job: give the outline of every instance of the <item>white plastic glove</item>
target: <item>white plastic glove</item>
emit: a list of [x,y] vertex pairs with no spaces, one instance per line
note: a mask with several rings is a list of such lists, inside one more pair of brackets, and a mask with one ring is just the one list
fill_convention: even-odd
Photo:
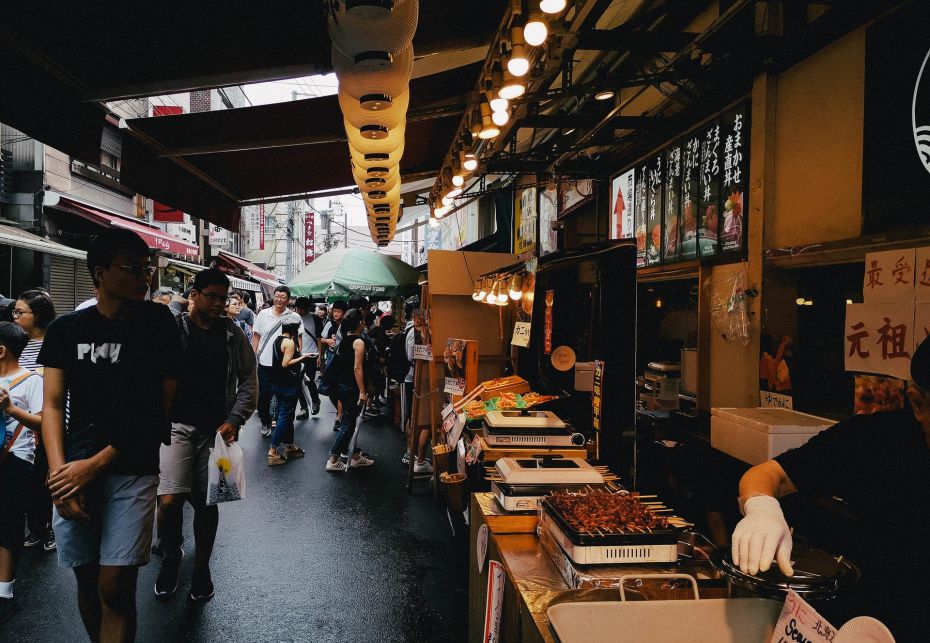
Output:
[[775,558],[782,573],[788,577],[794,574],[790,559],[793,543],[791,533],[777,499],[766,495],[750,497],[744,504],[745,517],[739,522],[733,533],[731,548],[733,562],[745,573],[753,575],[767,571]]

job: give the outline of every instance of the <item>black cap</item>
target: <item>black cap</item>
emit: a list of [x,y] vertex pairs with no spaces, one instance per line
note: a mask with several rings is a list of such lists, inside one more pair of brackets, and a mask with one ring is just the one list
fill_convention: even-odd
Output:
[[930,390],[930,337],[926,337],[919,345],[912,356],[910,368],[911,380],[921,388],[926,390]]
[[337,301],[333,303],[332,308],[340,310],[344,312],[348,310],[348,303],[345,301]]

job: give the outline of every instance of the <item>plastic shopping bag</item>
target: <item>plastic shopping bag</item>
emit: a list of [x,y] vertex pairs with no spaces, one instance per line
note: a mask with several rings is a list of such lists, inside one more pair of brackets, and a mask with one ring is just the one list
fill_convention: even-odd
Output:
[[208,462],[208,476],[207,505],[214,505],[225,502],[240,500],[245,497],[245,479],[242,448],[235,442],[227,445],[221,434],[217,432],[214,447],[211,452]]

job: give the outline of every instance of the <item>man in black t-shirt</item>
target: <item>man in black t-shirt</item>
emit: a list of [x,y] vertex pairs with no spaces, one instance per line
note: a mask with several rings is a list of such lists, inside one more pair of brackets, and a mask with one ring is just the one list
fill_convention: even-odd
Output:
[[[166,306],[146,301],[152,275],[156,271],[145,243],[131,231],[115,228],[98,235],[87,252],[87,264],[98,295],[96,305],[60,317],[49,325],[38,360],[44,365],[45,389],[42,430],[50,468],[49,486],[55,507],[53,525],[58,543],[59,565],[75,569],[81,617],[91,640],[133,640],[136,620],[135,595],[138,567],[149,562],[159,464],[159,444],[168,438],[170,428],[167,413],[174,395],[179,366],[180,342],[175,320]],[[69,425],[66,433],[64,413],[66,396],[69,400]]]
[[792,535],[777,499],[799,491],[817,498],[841,500],[842,512],[818,519],[809,536],[850,559],[862,569],[862,582],[841,594],[833,613],[844,621],[853,616],[870,615],[884,622],[899,641],[920,640],[924,616],[930,608],[930,496],[930,339],[925,339],[915,352],[911,364],[911,381],[907,393],[910,408],[898,411],[855,416],[820,433],[803,446],[749,469],[740,482],[740,507],[745,516],[733,532],[732,557],[742,570],[751,574],[768,570],[774,557],[783,574],[792,575],[791,557]]
[[224,314],[230,280],[219,270],[212,267],[196,275],[190,297],[193,304],[190,314],[183,312],[178,321],[181,334],[183,354],[177,389],[170,415],[172,426],[170,444],[161,447],[158,519],[158,532],[164,555],[162,566],[155,584],[155,595],[161,598],[173,595],[177,589],[179,568],[183,553],[181,548],[184,501],[190,502],[194,509],[195,558],[191,578],[190,598],[194,601],[206,601],[213,597],[214,591],[209,565],[218,524],[217,505],[207,506],[208,460],[218,432],[228,444],[237,439],[239,430],[255,409],[257,397],[256,358],[248,340],[239,326]]

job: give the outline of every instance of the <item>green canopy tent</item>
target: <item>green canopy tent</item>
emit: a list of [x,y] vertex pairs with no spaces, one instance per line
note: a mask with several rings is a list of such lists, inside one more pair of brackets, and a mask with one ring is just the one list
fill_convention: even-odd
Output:
[[352,295],[388,298],[398,296],[408,296],[419,292],[418,280],[419,274],[416,269],[396,258],[370,250],[342,248],[332,250],[318,257],[288,283],[293,296],[324,297],[330,300],[346,299]]

